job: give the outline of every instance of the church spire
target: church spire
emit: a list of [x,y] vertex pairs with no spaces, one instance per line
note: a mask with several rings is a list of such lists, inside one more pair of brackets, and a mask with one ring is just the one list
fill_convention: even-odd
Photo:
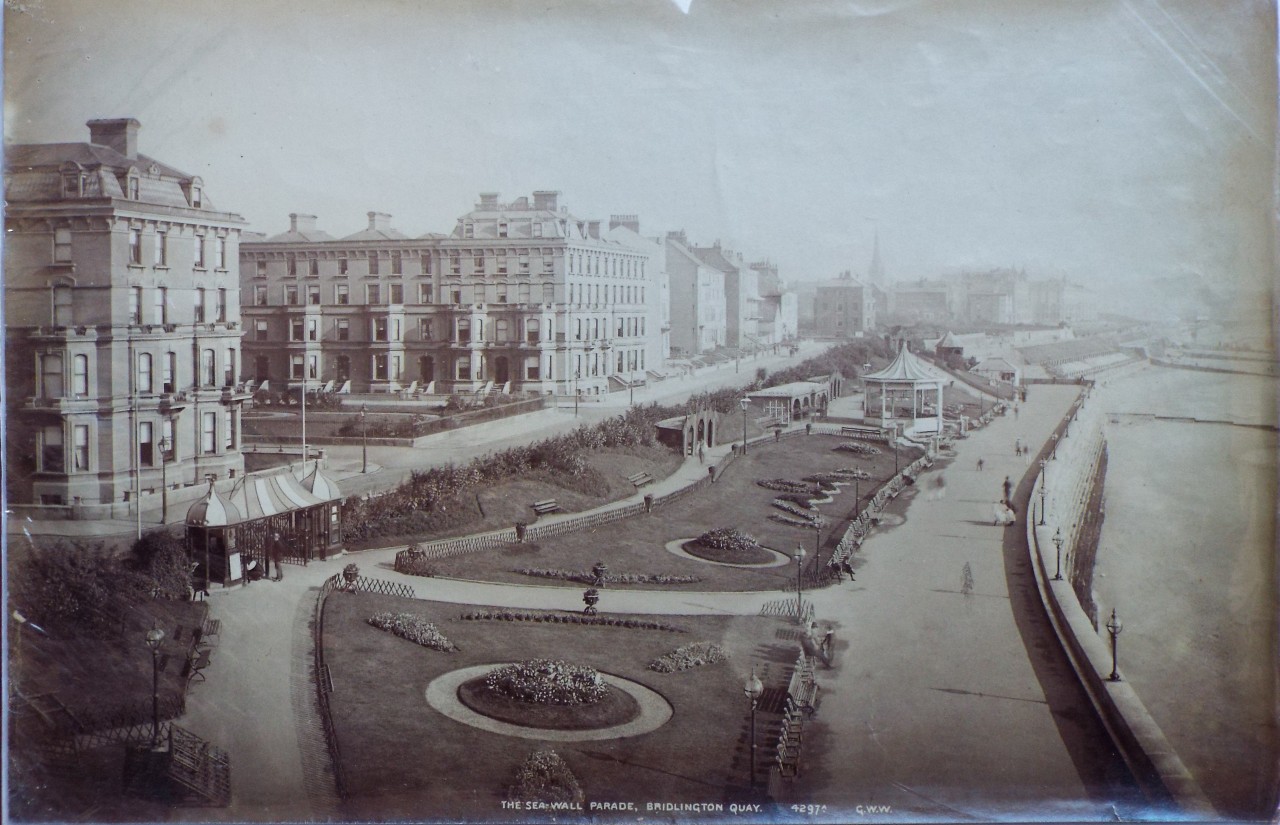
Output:
[[878,234],[878,230],[875,234],[873,246],[873,253],[868,273],[868,281],[878,286],[883,286],[884,276],[884,271],[879,249]]

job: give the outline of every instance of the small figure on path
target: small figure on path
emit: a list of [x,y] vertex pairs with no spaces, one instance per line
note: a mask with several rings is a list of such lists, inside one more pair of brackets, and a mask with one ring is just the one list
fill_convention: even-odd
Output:
[[829,627],[825,632],[821,644],[821,652],[824,663],[828,668],[830,667],[831,657],[834,641],[834,629]]
[[275,574],[272,578],[273,581],[281,581],[283,577],[282,562],[284,549],[282,543],[281,537],[279,532],[274,532],[268,544],[268,550],[270,562],[275,567]]
[[851,582],[855,581],[854,570],[851,564],[847,559],[842,564],[842,571],[848,575]]
[[1013,411],[1015,416],[1015,421],[1018,417],[1019,413],[1019,408],[1018,404],[1015,403],[1013,407]]
[[1015,456],[1021,456],[1022,452],[1022,446],[1021,439],[1015,439]]
[[700,464],[705,464],[705,451],[704,446],[700,443],[698,447],[698,456]]
[[945,496],[945,479],[942,473],[938,473],[933,480],[932,484],[933,489],[930,495],[930,500],[942,500]]
[[1006,476],[1002,484],[1004,495],[1003,497],[1006,502],[1011,500],[1012,484],[1009,476]]
[[985,463],[983,458],[979,457],[976,464],[977,468],[977,471],[981,472],[984,467],[984,463]]

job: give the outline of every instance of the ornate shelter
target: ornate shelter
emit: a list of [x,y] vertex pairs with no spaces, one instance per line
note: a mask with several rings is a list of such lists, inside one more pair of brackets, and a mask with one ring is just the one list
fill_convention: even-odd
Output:
[[896,359],[882,370],[863,376],[866,395],[866,421],[888,428],[900,428],[904,434],[930,434],[940,432],[942,427],[943,388],[952,381],[947,375],[909,351],[904,340]]

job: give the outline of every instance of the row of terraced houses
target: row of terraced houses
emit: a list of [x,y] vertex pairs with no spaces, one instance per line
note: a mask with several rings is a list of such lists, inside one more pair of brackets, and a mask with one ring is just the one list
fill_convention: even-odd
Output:
[[788,340],[796,334],[796,304],[769,261],[750,261],[718,244],[694,245],[680,232],[645,238],[635,215],[616,215],[606,224],[573,216],[552,190],[506,202],[489,192],[446,234],[404,235],[383,213],[370,212],[366,228],[336,239],[319,229],[314,216],[291,214],[289,230],[270,237],[247,232],[241,216],[213,206],[200,179],[139,153],[136,119],[90,120],[88,142],[14,145],[7,150],[4,276],[9,436],[6,446],[9,501],[90,516],[121,515],[142,495],[242,475],[241,412],[255,390],[320,389],[358,393],[409,392],[599,395],[663,376],[673,355],[691,358],[720,346],[755,349]]

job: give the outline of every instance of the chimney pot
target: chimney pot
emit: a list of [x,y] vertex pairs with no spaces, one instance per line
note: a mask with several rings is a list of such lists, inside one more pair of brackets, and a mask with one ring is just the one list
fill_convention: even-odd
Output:
[[534,203],[534,208],[538,210],[556,211],[558,208],[558,201],[559,191],[544,190],[533,191]]
[[369,223],[368,230],[389,230],[390,226],[391,214],[373,211],[367,213]]
[[600,231],[601,221],[597,220],[592,220],[587,222],[587,226],[588,230],[587,233],[590,238],[599,239],[600,237]]
[[92,120],[86,123],[90,131],[90,143],[109,147],[132,161],[137,158],[137,133],[140,128],[140,122],[132,118]]
[[315,231],[317,223],[317,216],[313,215],[298,213],[290,213],[290,232],[309,231]]
[[479,194],[480,200],[480,208],[486,210],[496,210],[498,207],[498,200],[501,193],[493,192],[483,192]]

